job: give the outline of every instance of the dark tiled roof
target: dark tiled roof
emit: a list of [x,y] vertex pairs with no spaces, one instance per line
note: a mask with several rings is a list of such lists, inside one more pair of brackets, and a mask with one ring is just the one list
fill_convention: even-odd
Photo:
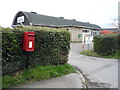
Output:
[[31,23],[33,25],[37,25],[52,26],[56,27],[65,26],[74,26],[83,27],[96,29],[100,29],[100,27],[98,25],[87,23],[77,21],[73,20],[66,19],[57,17],[48,16],[34,13],[28,12],[19,11],[22,12],[25,16],[26,14],[27,19],[28,17],[29,23]]

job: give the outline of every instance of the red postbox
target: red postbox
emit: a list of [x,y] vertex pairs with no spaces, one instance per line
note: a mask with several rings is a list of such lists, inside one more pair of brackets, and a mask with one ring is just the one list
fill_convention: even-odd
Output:
[[33,32],[24,32],[23,37],[23,50],[28,51],[34,51],[34,45],[35,33]]

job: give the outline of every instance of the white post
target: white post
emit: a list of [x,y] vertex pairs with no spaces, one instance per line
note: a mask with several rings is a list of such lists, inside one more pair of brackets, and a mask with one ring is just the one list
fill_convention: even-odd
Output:
[[85,39],[84,41],[85,37],[85,33],[83,33],[82,40],[82,44],[84,44],[84,43]]

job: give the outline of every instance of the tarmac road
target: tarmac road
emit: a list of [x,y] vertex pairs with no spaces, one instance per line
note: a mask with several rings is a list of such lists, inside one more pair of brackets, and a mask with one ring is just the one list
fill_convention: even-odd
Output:
[[[82,55],[80,55],[80,52],[84,50],[80,47],[83,46],[79,43],[71,43],[71,48],[69,56],[69,63],[72,65],[81,72],[84,77],[86,78],[86,82],[84,83],[86,83],[88,88],[118,88],[118,60],[116,59],[108,59],[93,57]],[[89,49],[92,49],[93,48],[93,44],[91,44]],[[87,50],[87,44],[86,47],[83,49]]]

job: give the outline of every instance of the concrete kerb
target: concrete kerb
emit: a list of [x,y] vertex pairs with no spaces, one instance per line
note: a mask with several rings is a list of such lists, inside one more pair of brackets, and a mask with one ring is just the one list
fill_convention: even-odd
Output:
[[75,69],[77,72],[77,73],[80,77],[81,82],[82,84],[82,88],[87,88],[89,86],[87,86],[85,77],[83,76],[81,71],[78,70],[78,67],[77,67],[73,65],[72,65]]
[[76,70],[80,77],[81,83],[82,81],[82,86],[83,88],[87,88],[87,87],[84,76],[77,70]]

